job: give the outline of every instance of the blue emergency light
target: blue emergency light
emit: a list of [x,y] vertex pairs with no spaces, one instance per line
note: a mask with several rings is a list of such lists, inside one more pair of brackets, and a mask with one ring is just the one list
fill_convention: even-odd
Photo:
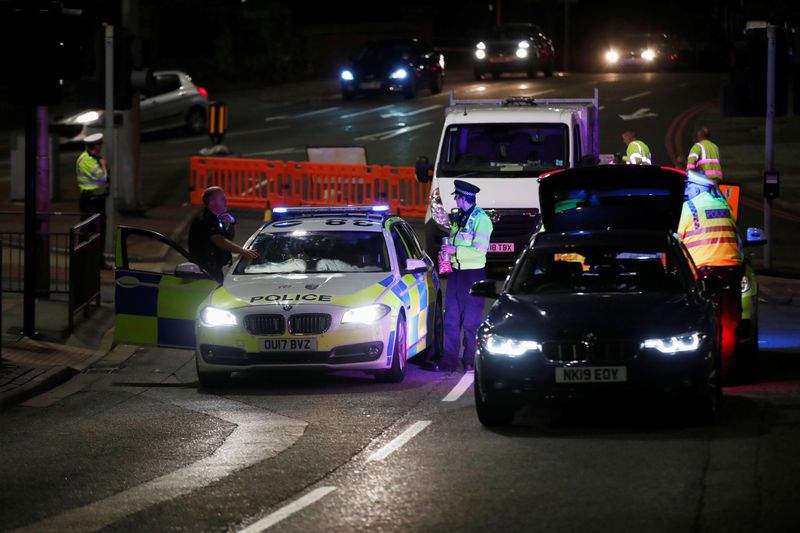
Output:
[[347,215],[354,216],[377,216],[384,217],[389,215],[390,206],[386,205],[364,205],[352,206],[336,206],[314,207],[305,206],[293,207],[277,207],[272,210],[273,219],[280,219],[331,216],[343,216]]

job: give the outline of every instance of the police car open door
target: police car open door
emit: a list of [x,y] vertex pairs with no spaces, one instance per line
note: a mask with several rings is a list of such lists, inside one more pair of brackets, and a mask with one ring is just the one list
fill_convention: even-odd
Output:
[[[116,233],[115,274],[115,341],[119,343],[195,349],[195,320],[198,308],[203,301],[218,284],[210,275],[190,263],[187,251],[159,233],[144,229],[118,225]],[[166,253],[165,257],[154,257]]]

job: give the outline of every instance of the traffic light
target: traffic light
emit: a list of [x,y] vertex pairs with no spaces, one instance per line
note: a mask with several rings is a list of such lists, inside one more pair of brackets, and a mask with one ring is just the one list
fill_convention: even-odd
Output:
[[145,66],[143,49],[141,40],[130,34],[123,28],[115,28],[114,45],[114,105],[116,110],[125,110],[130,109],[133,97],[136,92],[148,95],[154,93],[155,79],[151,70]]

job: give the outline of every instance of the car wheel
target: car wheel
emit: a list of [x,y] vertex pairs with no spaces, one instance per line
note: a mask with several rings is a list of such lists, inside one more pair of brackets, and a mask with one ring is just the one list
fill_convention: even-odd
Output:
[[736,369],[736,382],[744,384],[758,383],[759,363],[758,330],[758,324],[756,320],[753,330],[752,338],[745,344],[737,346],[736,351],[735,363]]
[[551,59],[547,64],[544,70],[544,76],[547,77],[552,77],[554,74],[554,61]]
[[417,89],[416,81],[412,80],[409,84],[403,91],[403,96],[407,99],[412,99],[416,97]]
[[690,398],[688,408],[689,420],[698,425],[703,426],[713,425],[718,418],[723,396],[721,381],[722,380],[721,365],[718,356],[717,358],[714,375],[708,378],[706,387],[697,396]]
[[444,77],[442,71],[437,71],[434,76],[430,89],[432,94],[437,94],[441,93],[443,87]]
[[342,98],[345,100],[352,100],[354,99],[356,95],[356,91],[354,90],[344,90],[343,88],[342,93]]
[[196,369],[199,383],[201,388],[210,389],[224,386],[229,380],[231,373],[222,371],[216,372],[203,371],[199,366],[199,362],[197,359],[200,355],[196,354]]
[[443,351],[444,334],[443,317],[443,310],[441,300],[441,296],[437,296],[434,308],[432,331],[431,333],[433,340],[429,347],[426,359],[429,361],[438,361],[440,358]]
[[487,427],[500,427],[512,425],[516,410],[515,405],[489,394],[485,393],[480,385],[481,380],[476,373],[474,384],[475,405],[478,418],[481,424]]
[[186,123],[186,129],[189,134],[198,134],[205,131],[206,121],[206,113],[204,109],[198,107],[194,107],[187,112]]
[[405,374],[407,359],[407,349],[406,324],[403,316],[398,317],[398,322],[395,331],[395,340],[392,363],[391,367],[378,376],[380,381],[390,383],[398,383],[403,381]]
[[493,72],[491,75],[493,80],[497,80],[500,79],[500,74],[502,73],[497,72]]

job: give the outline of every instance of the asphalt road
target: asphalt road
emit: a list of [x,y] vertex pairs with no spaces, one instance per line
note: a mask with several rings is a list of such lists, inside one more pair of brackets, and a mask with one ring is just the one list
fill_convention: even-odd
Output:
[[[412,364],[403,384],[384,385],[363,374],[255,373],[235,376],[229,386],[213,393],[198,390],[191,351],[117,347],[110,355],[57,389],[0,415],[0,529],[38,531],[259,531],[269,526],[286,531],[725,531],[791,531],[800,523],[800,331],[800,306],[761,305],[762,380],[758,385],[726,388],[722,420],[712,428],[691,427],[669,406],[598,404],[579,409],[523,410],[510,430],[484,430],[475,414],[470,375],[428,373]],[[414,101],[385,97],[344,102],[336,98],[276,105],[246,94],[230,101],[232,116],[228,145],[238,153],[274,158],[302,157],[305,145],[364,144],[372,163],[409,164],[420,154],[434,155],[447,96],[422,95]],[[554,96],[588,96],[596,85],[601,91],[601,152],[621,151],[620,130],[631,124],[651,146],[657,163],[668,163],[666,133],[674,118],[694,105],[717,96],[718,75],[667,74],[581,75],[532,80],[520,78],[480,82],[451,76],[459,95],[494,97],[523,92]],[[141,147],[148,202],[183,202],[188,157],[207,141],[164,134],[146,140]],[[242,215],[240,235],[257,226],[259,217]],[[658,115],[629,121],[619,118],[645,108]]]

